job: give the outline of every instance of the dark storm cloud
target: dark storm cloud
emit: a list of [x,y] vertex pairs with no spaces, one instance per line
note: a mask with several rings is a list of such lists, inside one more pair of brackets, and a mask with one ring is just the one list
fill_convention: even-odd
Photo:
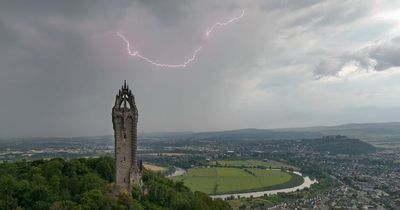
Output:
[[76,100],[80,98],[80,94],[86,89],[91,89],[93,74],[90,56],[90,37],[97,32],[103,32],[108,29],[125,13],[123,8],[127,5],[124,1],[114,5],[105,1],[94,4],[87,1],[52,1],[0,1],[0,64],[0,95],[2,99],[0,105],[1,114],[0,132],[2,136],[12,135],[21,136],[32,134],[41,135],[48,131],[48,135],[65,134],[69,131],[63,132],[63,125],[68,131],[72,121],[65,116],[72,115],[76,108]]
[[392,67],[399,67],[400,65],[400,37],[396,37],[391,40],[378,44],[375,45],[369,48],[365,49],[366,52],[363,52],[363,54],[368,54],[370,59],[374,60],[377,63],[374,65],[374,69],[380,71],[391,68]]
[[112,11],[116,11],[132,4],[131,1],[127,1],[121,0],[112,2],[104,0],[96,1],[89,1],[71,0],[67,1],[55,0],[42,0],[38,1],[4,1],[0,2],[0,11],[4,14],[18,16],[22,18],[27,17],[31,17],[25,20],[29,21],[33,21],[37,17],[49,16],[52,17],[62,17],[70,19],[81,20],[88,17],[95,15],[100,16],[109,16],[107,15],[115,16],[115,14],[121,14],[119,13],[111,13]]
[[[144,28],[143,37],[154,37],[155,43],[160,33],[175,24],[189,15],[191,4],[183,1],[147,1],[143,2],[121,1],[100,1],[96,2],[82,1],[51,1],[21,2],[17,1],[7,2],[1,1],[0,6],[0,36],[1,58],[0,85],[2,102],[0,106],[0,136],[59,135],[88,135],[109,133],[111,129],[109,125],[109,113],[114,94],[122,80],[127,79],[134,83],[134,87],[145,87],[138,78],[145,78],[149,81],[161,76],[160,84],[167,82],[173,84],[180,83],[182,77],[175,79],[177,72],[165,72],[141,62],[132,63],[132,59],[126,59],[125,46],[113,33],[121,28],[121,23],[127,22],[122,29],[127,30],[129,26],[138,33],[137,29],[150,22],[151,30]],[[152,97],[141,97],[161,105],[174,106],[168,100],[174,101],[189,93],[169,85],[169,93],[154,89],[149,93]],[[196,45],[190,37],[196,33],[184,32],[179,39],[159,46],[151,46],[152,39],[142,40],[148,44],[143,46],[161,50],[172,49],[178,52]],[[145,119],[152,119],[163,123],[167,121],[159,118],[165,114],[161,113],[157,116],[149,116]],[[203,81],[197,85],[207,85],[212,90],[212,84]],[[159,24],[154,27],[149,19],[156,19]],[[144,102],[143,109],[152,108],[151,104]],[[164,39],[177,35],[164,33]],[[142,16],[131,19],[137,12],[141,12]],[[204,17],[199,10],[198,18]],[[125,57],[124,62],[117,57]],[[149,72],[139,71],[148,68]],[[188,53],[182,53],[177,59]],[[157,53],[149,50],[148,54]],[[164,53],[174,54],[169,50]],[[192,20],[197,24],[199,20]],[[176,29],[182,31],[183,27]]]
[[139,0],[140,6],[149,10],[149,12],[159,19],[158,20],[164,24],[173,24],[180,21],[182,17],[186,16],[191,12],[189,9],[193,1],[187,0],[172,0],[168,1],[158,0]]
[[314,30],[318,27],[332,27],[336,25],[348,24],[367,16],[374,10],[375,4],[373,0],[361,1],[363,0],[349,1],[330,1],[310,0],[288,1],[262,1],[259,6],[266,12],[277,12],[287,17],[283,17],[286,21],[287,28],[294,27],[310,28],[310,30]]
[[389,40],[378,42],[357,51],[351,53],[347,53],[339,56],[333,56],[322,58],[318,64],[314,69],[314,74],[319,77],[334,75],[340,72],[345,65],[353,62],[357,66],[362,69],[367,70],[384,71],[394,67],[400,67],[400,60],[398,59],[400,55],[400,37],[396,37]]
[[309,26],[313,26],[314,29],[316,26],[323,27],[331,27],[343,24],[343,23],[348,24],[370,14],[373,5],[361,4],[361,1],[347,1],[339,3],[332,1],[325,2],[321,2],[313,5],[307,9],[305,13],[298,17],[290,24],[293,26],[300,25],[304,24]]
[[[296,93],[296,102],[287,103],[287,109],[299,110],[309,115],[301,106],[292,106],[310,99],[301,97],[304,93],[296,91],[313,71],[315,75],[334,75],[348,60],[347,53],[331,48],[330,43],[338,40],[324,40],[330,34],[356,23],[369,15],[374,9],[374,1],[319,1],[309,0],[283,1],[279,0],[263,1],[221,0],[195,1],[183,0],[91,1],[71,0],[67,1],[49,0],[32,1],[0,1],[0,136],[70,136],[108,134],[112,131],[110,113],[115,93],[125,78],[134,90],[140,112],[139,131],[192,130],[213,130],[243,127],[271,126],[273,122],[292,121],[285,114],[285,109],[273,103],[279,101],[285,96]],[[122,30],[142,53],[160,62],[181,62],[197,45],[205,45],[196,61],[184,69],[162,69],[127,55],[125,45],[114,33]],[[376,71],[398,65],[394,55],[398,55],[399,41],[394,39],[390,43],[377,46],[349,55],[365,65],[369,65],[369,59],[377,60]],[[246,17],[228,27],[218,28],[210,40],[204,37],[204,31],[214,23],[239,14],[246,7]],[[316,69],[312,67],[320,57],[322,61]],[[367,60],[361,59],[363,53],[369,55]]]
[[286,0],[272,0],[270,1],[260,1],[260,5],[259,5],[261,9],[268,11],[275,9],[290,10],[295,10],[305,8],[307,8],[316,4],[321,3],[321,1],[317,0],[304,0],[290,1],[290,2]]
[[322,58],[316,67],[313,73],[319,77],[324,76],[330,75],[334,75],[338,73],[343,66],[344,64],[345,63],[341,60],[336,58],[324,58],[323,60]]

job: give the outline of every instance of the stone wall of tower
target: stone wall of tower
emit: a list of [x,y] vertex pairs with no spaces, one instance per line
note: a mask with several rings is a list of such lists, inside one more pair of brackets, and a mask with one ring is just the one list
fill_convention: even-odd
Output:
[[114,193],[118,194],[123,187],[130,192],[132,184],[141,184],[141,175],[137,163],[137,133],[138,111],[134,102],[133,95],[125,83],[116,98],[115,106],[113,107],[112,114],[115,143],[115,162],[116,160],[115,176]]

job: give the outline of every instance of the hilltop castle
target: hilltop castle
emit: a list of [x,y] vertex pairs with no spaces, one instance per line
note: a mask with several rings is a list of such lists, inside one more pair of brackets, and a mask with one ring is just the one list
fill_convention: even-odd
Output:
[[138,112],[133,95],[125,80],[124,84],[116,96],[115,104],[112,110],[112,118],[115,142],[115,175],[114,194],[118,194],[123,188],[130,192],[133,184],[141,185],[141,174],[142,164],[137,159],[137,132]]

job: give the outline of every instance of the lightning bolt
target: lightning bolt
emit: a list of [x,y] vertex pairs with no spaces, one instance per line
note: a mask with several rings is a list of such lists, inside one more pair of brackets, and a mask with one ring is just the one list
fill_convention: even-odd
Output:
[[[202,50],[203,46],[198,46],[193,52],[191,56],[187,58],[184,62],[175,64],[171,64],[161,63],[155,61],[145,56],[138,51],[134,49],[133,44],[120,32],[116,32],[116,35],[121,38],[126,45],[126,49],[129,56],[140,58],[148,63],[158,67],[173,68],[182,68],[186,67],[195,60],[197,56],[200,52]],[[232,17],[232,18],[224,22],[218,22],[213,25],[207,30],[205,34],[207,39],[210,36],[217,27],[222,27],[226,26],[235,22],[243,17],[245,13],[245,9],[243,9],[240,15],[236,17]]]
[[208,36],[213,32],[215,28],[222,26],[226,26],[240,19],[244,16],[245,12],[245,9],[243,9],[240,15],[236,17],[234,17],[230,19],[225,22],[218,22],[216,23],[206,31],[206,37],[210,37]]
[[180,68],[185,67],[193,61],[194,61],[197,55],[201,50],[204,47],[200,46],[196,49],[195,50],[190,58],[189,58],[184,62],[180,64],[165,64],[156,62],[147,57],[144,56],[137,51],[132,51],[130,42],[127,39],[122,33],[118,32],[116,33],[126,44],[126,46],[128,54],[133,57],[137,57],[153,65],[160,67],[176,68]]

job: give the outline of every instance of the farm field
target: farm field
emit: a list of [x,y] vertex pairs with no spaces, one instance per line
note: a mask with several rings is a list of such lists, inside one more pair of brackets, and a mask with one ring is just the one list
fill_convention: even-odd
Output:
[[220,194],[238,192],[247,192],[272,189],[291,187],[293,185],[298,185],[302,183],[303,179],[299,176],[277,170],[253,169],[247,169],[223,167],[216,167],[214,168],[193,168],[188,170],[184,175],[171,178],[175,181],[182,181],[188,187],[194,191],[200,191],[209,194]]
[[152,171],[156,172],[160,172],[161,173],[167,171],[167,168],[156,165],[145,163],[143,164],[144,168],[145,168]]
[[245,167],[249,168],[254,167],[261,167],[270,168],[268,167],[275,168],[288,167],[290,168],[297,169],[296,167],[283,163],[275,161],[270,160],[266,161],[256,160],[218,160],[220,161],[215,161],[211,162],[211,165],[225,166],[232,167]]

